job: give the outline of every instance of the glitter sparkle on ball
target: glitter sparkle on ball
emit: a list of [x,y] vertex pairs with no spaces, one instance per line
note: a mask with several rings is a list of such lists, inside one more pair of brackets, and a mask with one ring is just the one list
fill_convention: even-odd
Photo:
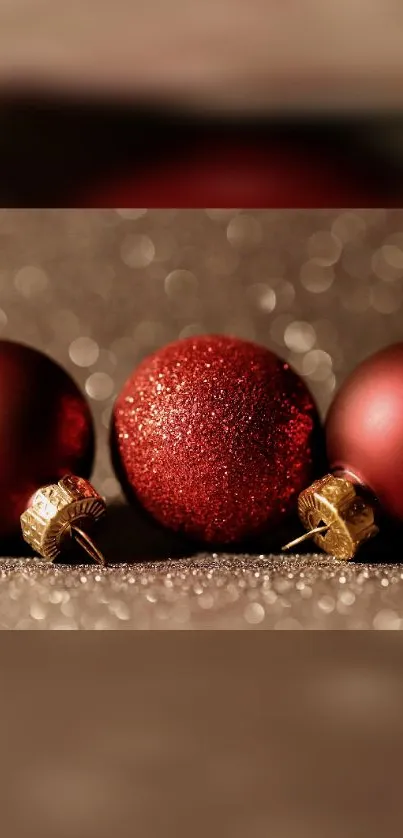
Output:
[[312,398],[304,383],[286,363],[266,348],[240,339],[223,336],[198,336],[170,344],[144,360],[133,373],[117,399],[113,415],[112,446],[117,473],[129,498],[136,500],[162,524],[200,540],[219,544],[239,541],[275,527],[295,508],[297,495],[312,478],[320,433],[319,417]]

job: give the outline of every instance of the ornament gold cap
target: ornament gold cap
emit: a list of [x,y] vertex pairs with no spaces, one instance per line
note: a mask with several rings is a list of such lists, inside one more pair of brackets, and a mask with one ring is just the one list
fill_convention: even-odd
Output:
[[329,554],[341,559],[352,559],[361,544],[378,533],[378,528],[375,523],[375,509],[359,492],[359,487],[347,479],[329,474],[315,482],[301,493],[298,502],[298,513],[301,521],[308,531],[305,535],[287,544],[283,549],[288,549],[311,537],[320,548]]
[[105,559],[92,540],[89,534],[95,524],[103,518],[106,513],[106,505],[104,500],[87,480],[73,475],[68,475],[55,484],[44,486],[35,493],[28,508],[21,516],[22,535],[26,542],[47,561],[52,562],[61,555],[73,539],[89,554],[92,560],[99,564],[105,564]]

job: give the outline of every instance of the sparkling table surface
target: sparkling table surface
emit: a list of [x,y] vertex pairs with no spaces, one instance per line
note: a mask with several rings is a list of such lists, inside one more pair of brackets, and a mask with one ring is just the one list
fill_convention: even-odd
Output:
[[91,566],[52,565],[32,559],[2,559],[0,566],[0,629],[86,629],[105,630],[128,629],[397,629],[403,628],[403,565],[346,563],[324,555],[314,554],[287,556],[280,554],[261,555],[214,553],[183,559],[116,564],[107,567]]

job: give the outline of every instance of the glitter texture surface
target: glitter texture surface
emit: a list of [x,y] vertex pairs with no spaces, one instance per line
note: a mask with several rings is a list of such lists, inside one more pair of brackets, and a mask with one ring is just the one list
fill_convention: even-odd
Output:
[[141,503],[163,524],[210,543],[228,543],[259,534],[267,528],[275,526],[294,507],[296,497],[312,477],[319,418],[305,383],[280,359],[266,349],[245,341],[223,336],[198,336],[173,343],[143,361],[124,387],[114,410],[114,440],[118,453],[118,472]]
[[369,564],[358,565],[337,561],[321,554],[301,556],[228,554],[200,554],[192,559],[117,565],[107,568],[82,566],[71,568],[32,561],[4,560],[0,563],[0,629],[85,629],[106,630],[129,629],[242,629],[253,628],[282,630],[307,629],[403,629],[403,570],[401,565]]

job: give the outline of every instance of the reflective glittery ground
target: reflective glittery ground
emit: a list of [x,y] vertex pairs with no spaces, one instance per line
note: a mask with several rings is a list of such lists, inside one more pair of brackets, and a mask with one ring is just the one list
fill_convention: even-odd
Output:
[[281,555],[235,555],[225,554],[201,554],[191,559],[116,565],[108,567],[51,565],[33,560],[3,559],[0,565],[0,629],[239,629],[252,628],[285,630],[305,629],[403,629],[403,564],[359,564],[340,562],[326,556],[316,554],[288,557]]

